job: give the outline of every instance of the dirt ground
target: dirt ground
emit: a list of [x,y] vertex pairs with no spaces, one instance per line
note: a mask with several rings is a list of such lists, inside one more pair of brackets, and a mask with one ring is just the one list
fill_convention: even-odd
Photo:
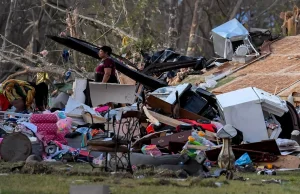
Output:
[[[247,193],[264,194],[299,193],[299,188],[298,183],[300,176],[300,172],[280,173],[275,176],[259,175],[255,173],[235,173],[235,176],[240,176],[250,179],[246,181],[233,180],[227,181],[224,176],[217,178],[200,178],[174,179],[172,174],[160,172],[141,171],[132,176],[128,174],[117,174],[113,175],[102,172],[96,169],[93,172],[90,166],[86,164],[70,164],[74,167],[70,167],[64,164],[48,165],[29,165],[25,168],[17,169],[22,165],[18,164],[0,163],[1,170],[0,179],[0,193],[26,194],[49,194],[47,193],[60,194],[69,193],[69,189],[70,185],[78,185],[82,184],[95,185],[108,185],[112,193],[124,194],[141,193],[145,194],[160,193],[180,194],[183,193],[211,193],[218,194],[231,193],[240,194]],[[279,179],[283,182],[280,184],[271,183],[271,184],[262,183],[263,178],[264,180]],[[13,166],[13,172],[11,172]]]

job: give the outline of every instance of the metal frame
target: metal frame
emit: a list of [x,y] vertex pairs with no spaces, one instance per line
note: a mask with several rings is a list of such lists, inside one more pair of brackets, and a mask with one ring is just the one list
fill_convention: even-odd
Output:
[[[91,161],[90,154],[93,151],[99,151],[99,152],[103,151],[105,154],[105,165],[104,167],[105,171],[109,171],[109,169],[114,171],[123,170],[130,171],[128,172],[133,173],[130,157],[131,145],[132,140],[136,131],[140,129],[140,124],[141,112],[137,111],[128,111],[123,113],[122,113],[119,126],[116,128],[116,121],[117,123],[116,117],[113,117],[113,128],[114,136],[112,140],[114,144],[113,148],[111,147],[106,147],[109,149],[105,150],[98,149],[100,150],[94,149],[90,149],[89,152],[88,160],[90,164],[93,168],[100,168],[93,164],[93,161]],[[108,154],[113,152],[110,159],[108,159]],[[106,146],[101,146],[104,148]]]

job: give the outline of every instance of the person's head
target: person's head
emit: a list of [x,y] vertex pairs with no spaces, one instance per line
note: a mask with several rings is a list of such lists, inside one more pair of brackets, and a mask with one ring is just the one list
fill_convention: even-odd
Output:
[[102,46],[100,49],[98,54],[101,59],[109,57],[111,55],[112,51],[111,47],[107,46]]
[[22,111],[26,110],[25,100],[21,98],[17,99],[16,99],[13,101],[9,103],[16,108],[16,112],[24,112]]

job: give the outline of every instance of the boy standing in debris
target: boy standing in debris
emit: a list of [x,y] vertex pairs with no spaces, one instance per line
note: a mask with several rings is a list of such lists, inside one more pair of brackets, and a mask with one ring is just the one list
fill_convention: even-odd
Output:
[[102,59],[100,63],[96,69],[95,77],[95,81],[97,82],[108,83],[118,83],[118,81],[116,75],[115,63],[114,62],[110,57],[112,50],[110,47],[106,46],[102,46],[100,49],[98,54],[101,59]]

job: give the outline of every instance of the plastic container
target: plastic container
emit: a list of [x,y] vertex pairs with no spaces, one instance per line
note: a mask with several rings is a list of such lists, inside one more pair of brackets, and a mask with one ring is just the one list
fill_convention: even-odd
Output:
[[194,140],[205,146],[215,146],[215,144],[205,138],[198,135],[197,132],[193,131],[195,132],[192,132],[192,137],[193,137],[196,139]]

